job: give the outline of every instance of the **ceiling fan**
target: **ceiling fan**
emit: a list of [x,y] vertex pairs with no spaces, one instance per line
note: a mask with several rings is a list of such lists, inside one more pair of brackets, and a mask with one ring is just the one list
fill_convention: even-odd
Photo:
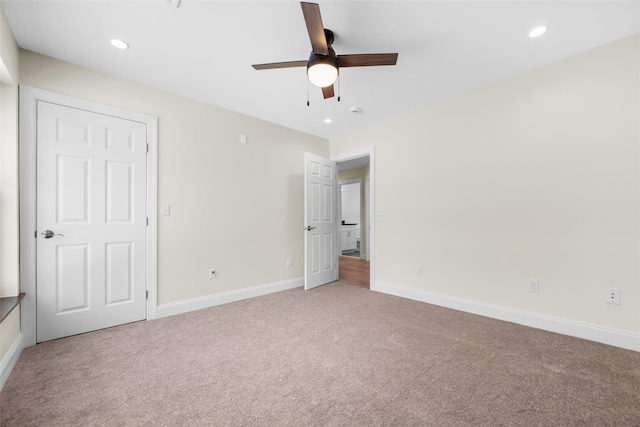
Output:
[[254,69],[259,70],[307,66],[308,79],[315,85],[322,88],[324,99],[334,97],[334,83],[338,76],[339,68],[369,66],[396,65],[398,53],[336,55],[335,51],[331,46],[334,40],[334,33],[330,30],[324,28],[320,12],[319,5],[315,3],[301,2],[302,9],[311,43],[313,49],[308,60],[304,60],[251,65]]

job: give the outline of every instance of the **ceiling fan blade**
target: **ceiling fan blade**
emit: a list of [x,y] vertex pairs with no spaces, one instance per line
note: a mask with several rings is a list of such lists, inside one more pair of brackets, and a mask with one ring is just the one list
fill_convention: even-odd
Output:
[[309,35],[313,51],[317,54],[328,55],[329,53],[327,42],[320,12],[319,5],[315,3],[301,2],[301,5],[307,28]]
[[340,68],[345,67],[375,66],[390,65],[396,65],[398,53],[385,53],[383,54],[363,54],[341,55],[337,55],[337,63]]
[[273,69],[281,68],[300,67],[306,67],[308,62],[307,60],[302,60],[298,61],[278,62],[277,63],[255,64],[251,66],[256,70]]
[[329,98],[334,97],[334,86],[332,85],[330,86],[329,86],[322,88],[322,90],[324,98],[325,99]]

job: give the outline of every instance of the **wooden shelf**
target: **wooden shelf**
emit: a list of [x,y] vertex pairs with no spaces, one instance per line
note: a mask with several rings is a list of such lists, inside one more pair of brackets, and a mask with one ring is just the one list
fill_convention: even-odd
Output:
[[26,293],[21,293],[17,296],[9,297],[0,297],[0,324],[11,312],[20,302],[24,297]]

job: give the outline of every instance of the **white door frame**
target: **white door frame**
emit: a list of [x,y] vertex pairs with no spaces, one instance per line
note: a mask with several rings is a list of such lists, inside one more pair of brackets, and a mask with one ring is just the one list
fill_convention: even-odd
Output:
[[[358,158],[369,156],[370,174],[370,190],[368,207],[369,217],[369,232],[368,236],[369,248],[368,256],[370,261],[370,290],[378,291],[375,279],[375,193],[375,146],[369,146],[350,152],[329,157],[337,163]],[[338,255],[336,252],[336,264]]]
[[36,157],[37,101],[43,101],[143,123],[147,125],[147,141],[149,149],[147,160],[147,216],[149,222],[147,232],[147,269],[146,273],[148,297],[147,302],[147,319],[156,319],[157,299],[157,140],[157,117],[101,104],[26,86],[20,86],[20,145],[19,150],[20,180],[20,291],[26,294],[21,303],[21,329],[24,347],[36,344],[36,240],[35,235],[37,226],[36,221]]

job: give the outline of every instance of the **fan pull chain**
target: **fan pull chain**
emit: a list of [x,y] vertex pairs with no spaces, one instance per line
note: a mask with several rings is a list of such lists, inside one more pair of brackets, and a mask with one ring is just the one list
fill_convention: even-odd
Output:
[[306,79],[307,85],[307,104],[308,108],[310,106],[309,97],[309,80],[308,78]]
[[337,100],[339,103],[341,99],[340,96],[340,77],[338,74],[337,83],[338,95]]

